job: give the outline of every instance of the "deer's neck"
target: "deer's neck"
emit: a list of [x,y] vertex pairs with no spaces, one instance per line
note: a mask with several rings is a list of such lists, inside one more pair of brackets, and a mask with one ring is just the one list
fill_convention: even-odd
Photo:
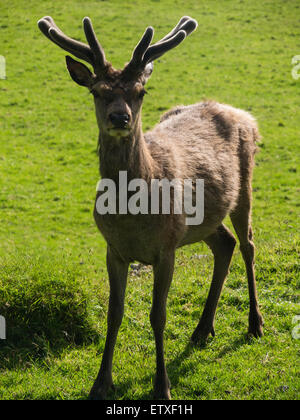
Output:
[[141,126],[141,122],[139,119],[133,132],[127,137],[117,138],[108,136],[100,132],[99,138],[100,173],[102,178],[108,178],[117,182],[120,171],[127,171],[128,180],[139,178],[149,181],[153,177],[154,163],[145,141]]

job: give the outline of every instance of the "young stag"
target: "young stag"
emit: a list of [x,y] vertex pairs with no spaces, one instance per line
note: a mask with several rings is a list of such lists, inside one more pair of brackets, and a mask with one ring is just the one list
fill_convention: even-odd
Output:
[[[186,214],[161,214],[99,214],[95,205],[94,218],[107,243],[107,267],[110,285],[107,337],[100,370],[89,396],[94,399],[104,398],[112,385],[112,359],[118,331],[123,317],[125,292],[129,263],[136,260],[153,266],[154,276],[153,300],[150,318],[155,337],[157,366],[154,387],[154,398],[170,399],[170,385],[164,360],[163,332],[166,320],[166,301],[173,274],[176,248],[203,240],[211,249],[214,256],[214,269],[212,282],[202,316],[192,336],[193,343],[206,340],[211,333],[214,337],[214,318],[221,290],[228,271],[236,241],[233,235],[222,222],[226,215],[230,216],[240,242],[240,248],[246,265],[250,299],[249,332],[257,337],[262,335],[262,318],[258,306],[254,269],[254,248],[251,225],[251,182],[258,131],[254,118],[244,111],[214,102],[205,102],[187,106],[179,106],[166,113],[152,131],[142,133],[141,110],[145,91],[144,87],[153,70],[153,61],[181,43],[197,26],[197,22],[189,17],[183,17],[170,33],[151,46],[154,30],[149,26],[134,50],[130,62],[121,70],[117,70],[107,61],[102,47],[96,37],[89,18],[84,18],[83,25],[88,45],[67,37],[56,25],[51,17],[45,17],[38,22],[40,29],[49,39],[68,52],[92,65],[93,73],[83,64],[67,56],[66,61],[71,78],[80,85],[86,86],[93,93],[99,132],[99,152],[101,176],[115,181],[118,188],[119,171],[127,171],[128,181],[138,178],[144,180],[150,186],[153,179],[204,180],[204,219],[201,225],[186,225],[185,220]],[[103,193],[98,192],[96,199]]]

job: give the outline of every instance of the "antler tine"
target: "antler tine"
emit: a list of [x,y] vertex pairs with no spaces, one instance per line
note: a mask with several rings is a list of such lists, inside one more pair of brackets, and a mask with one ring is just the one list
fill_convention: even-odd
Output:
[[59,28],[54,21],[50,16],[46,16],[38,21],[38,25],[40,29],[46,37],[59,46],[63,49],[67,51],[72,54],[78,58],[86,61],[93,65],[94,65],[94,59],[93,54],[89,46],[79,41],[73,39],[65,35]]
[[143,61],[144,65],[158,58],[166,52],[180,44],[184,40],[186,36],[190,35],[197,27],[198,25],[197,21],[187,16],[183,16],[173,30],[158,42],[149,47],[144,56]]
[[163,55],[164,53],[180,44],[185,38],[187,36],[197,28],[197,21],[187,16],[183,16],[175,27],[164,37],[161,40],[150,46],[153,36],[154,31],[152,27],[147,28],[143,36],[135,48],[131,59],[126,68],[127,70],[131,69],[131,71],[135,69],[139,72],[144,69],[147,64]]
[[168,51],[172,49],[178,45],[185,39],[187,34],[183,29],[178,32],[172,37],[164,41],[156,43],[149,47],[145,53],[144,56],[142,63],[144,68],[149,62],[150,62],[158,58]]
[[93,29],[92,23],[89,17],[85,17],[83,20],[83,24],[86,37],[86,38],[95,57],[95,63],[100,67],[105,67],[107,63],[106,60],[104,51],[96,36],[96,35]]
[[148,27],[144,33],[141,39],[135,48],[131,59],[130,63],[137,65],[141,63],[143,59],[143,57],[151,42],[154,34],[154,30],[152,27]]
[[181,29],[185,30],[184,29],[183,27],[182,29],[182,25],[191,18],[187,16],[183,16],[175,27],[166,35],[159,41],[157,42],[161,42],[166,40],[172,37]]
[[187,16],[186,16],[182,18],[181,19],[178,24],[174,29],[173,31],[172,31],[161,40],[160,42],[164,41],[170,38],[180,30],[184,30],[185,31],[187,36],[188,36],[197,28],[198,24],[196,20],[191,18]]

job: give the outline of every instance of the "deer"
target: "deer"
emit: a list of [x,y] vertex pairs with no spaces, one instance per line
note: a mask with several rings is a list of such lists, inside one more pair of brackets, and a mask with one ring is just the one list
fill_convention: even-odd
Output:
[[[213,277],[202,315],[191,337],[191,342],[196,345],[206,342],[210,335],[215,336],[215,315],[222,288],[228,273],[236,242],[235,237],[223,222],[225,217],[229,216],[239,241],[247,275],[250,307],[248,333],[258,338],[263,335],[263,320],[259,307],[256,286],[254,263],[255,249],[252,230],[252,176],[254,164],[254,157],[260,137],[256,120],[250,113],[228,105],[208,100],[190,105],[179,105],[166,112],[152,130],[143,133],[141,113],[146,84],[153,71],[153,61],[177,46],[198,27],[197,21],[184,15],[172,30],[159,41],[152,43],[154,28],[148,27],[135,47],[130,60],[122,69],[115,69],[105,56],[104,50],[97,38],[90,17],[83,18],[83,27],[87,43],[70,38],[61,31],[49,15],[37,21],[39,28],[48,39],[72,55],[90,65],[92,69],[68,55],[65,60],[71,78],[79,85],[86,87],[93,95],[97,122],[99,129],[98,147],[100,174],[102,178],[114,180],[118,188],[118,174],[125,170],[129,180],[142,179],[150,186],[152,179],[204,179],[204,218],[200,225],[186,225],[184,212],[165,214],[100,214],[94,207],[94,220],[107,245],[106,261],[110,290],[108,307],[106,340],[99,372],[89,394],[90,399],[105,399],[114,387],[112,375],[113,354],[124,311],[125,292],[130,263],[136,261],[153,267],[153,291],[150,321],[154,335],[156,350],[156,372],[154,378],[154,399],[171,399],[170,385],[164,357],[164,337],[167,298],[173,276],[176,250],[183,246],[202,241],[208,245],[214,257]],[[97,190],[96,201],[103,192]],[[123,191],[117,188],[117,199]]]

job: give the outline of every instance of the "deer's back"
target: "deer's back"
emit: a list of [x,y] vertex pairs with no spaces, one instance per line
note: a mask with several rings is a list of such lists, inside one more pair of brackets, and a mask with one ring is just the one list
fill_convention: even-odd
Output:
[[146,138],[153,157],[158,164],[158,177],[189,179],[204,179],[204,220],[202,224],[195,227],[190,227],[182,241],[184,243],[192,242],[200,236],[204,237],[211,232],[221,223],[225,216],[235,208],[238,199],[243,177],[251,177],[254,153],[256,148],[255,141],[258,137],[257,125],[253,117],[246,112],[232,107],[214,102],[204,102],[193,105],[175,107],[162,116],[160,123],[151,131],[146,134]]

